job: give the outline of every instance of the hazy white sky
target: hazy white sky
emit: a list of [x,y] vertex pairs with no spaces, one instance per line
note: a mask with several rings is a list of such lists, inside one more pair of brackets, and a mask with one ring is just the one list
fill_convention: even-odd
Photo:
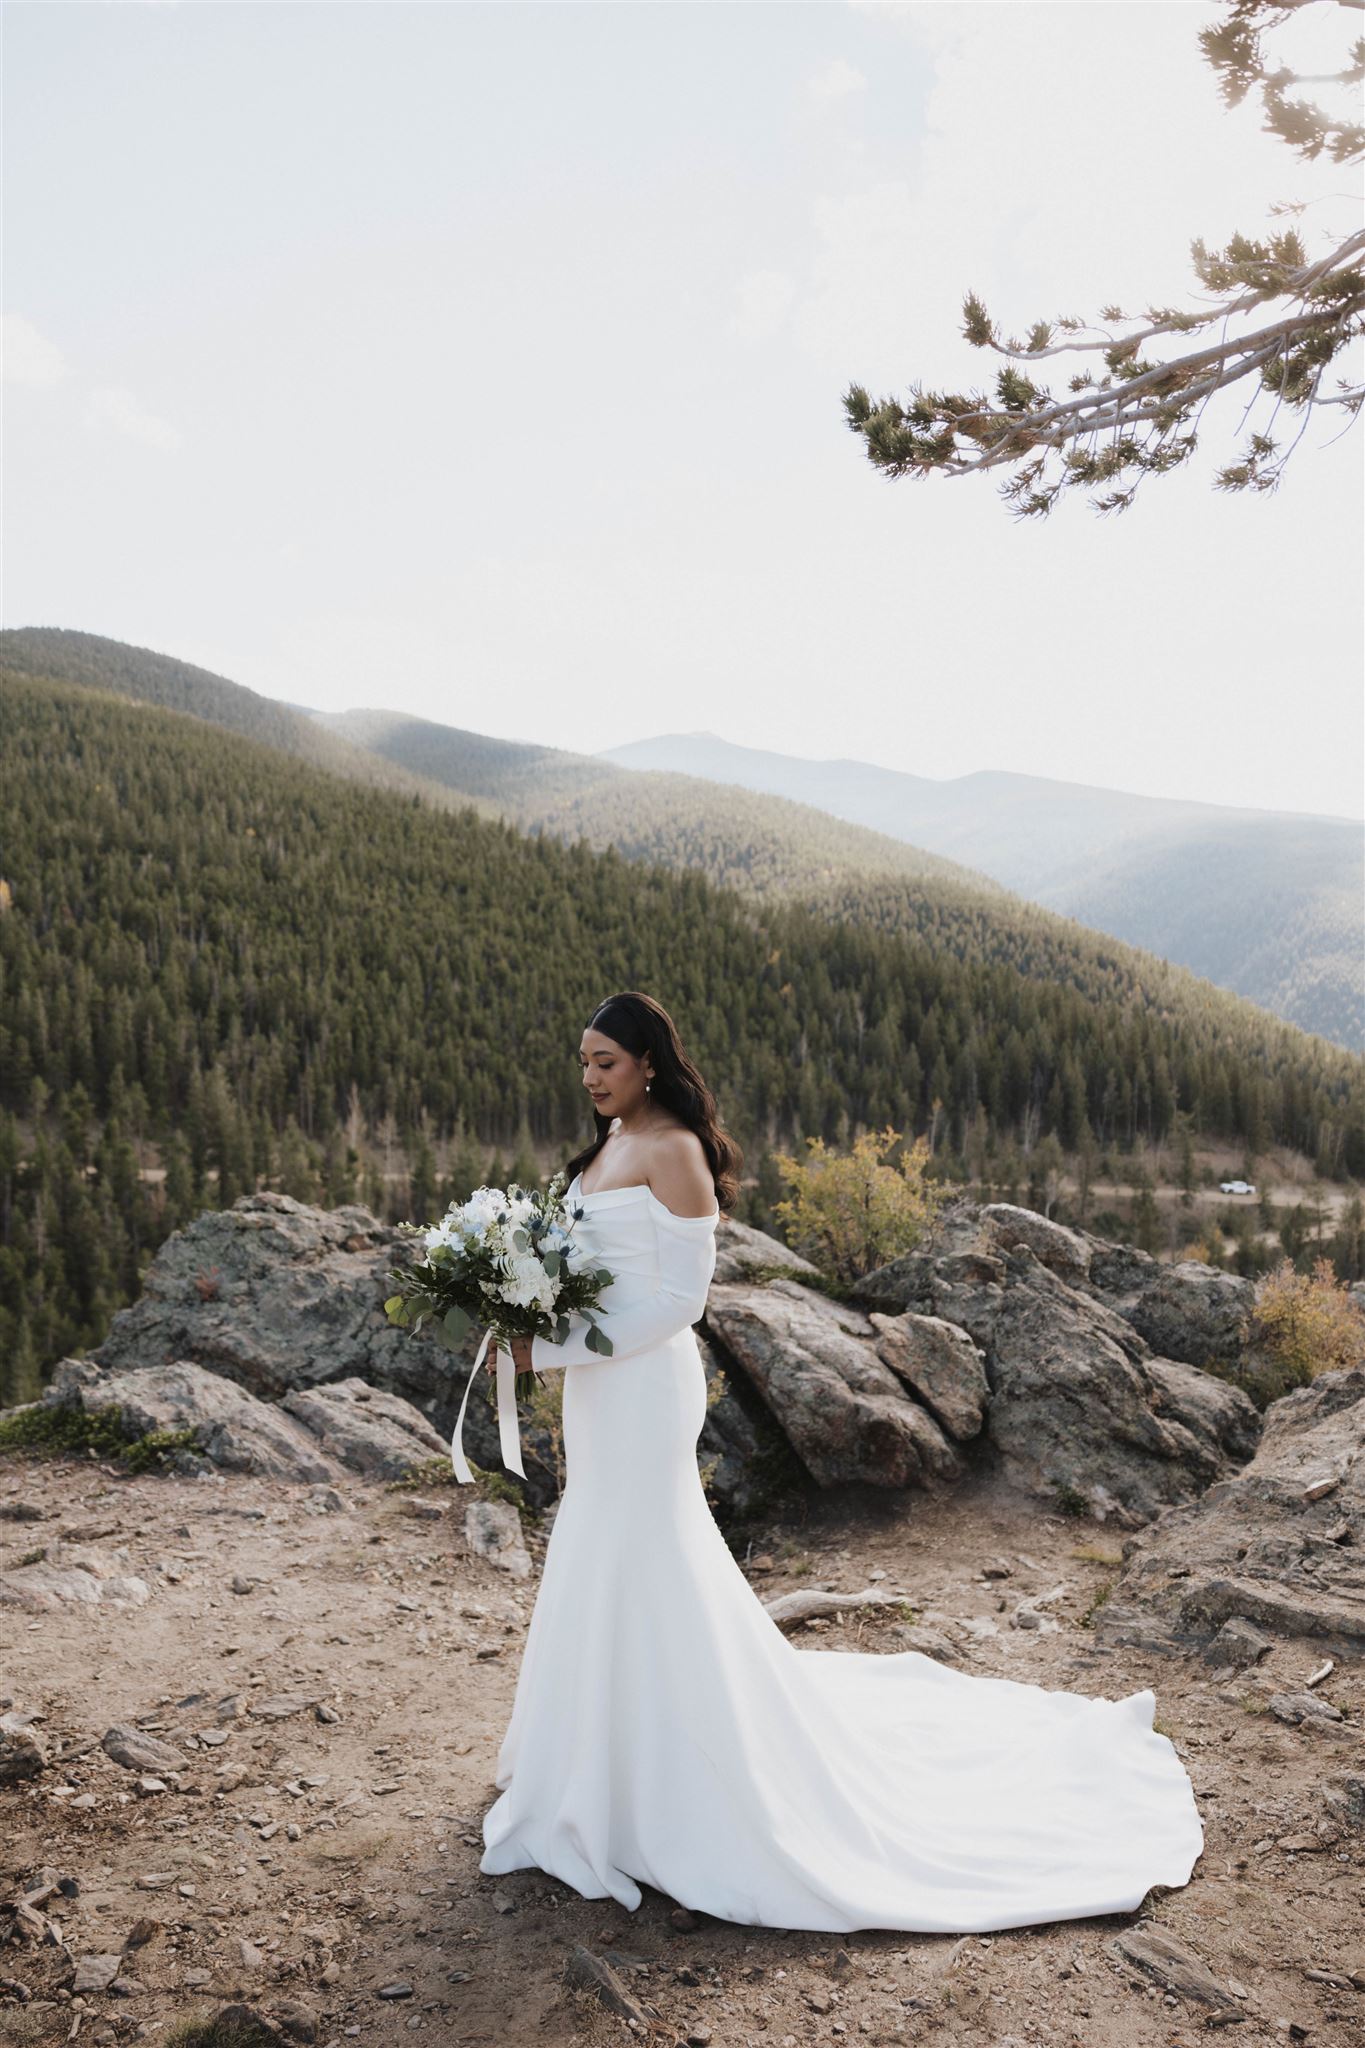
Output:
[[[999,363],[959,339],[962,291],[975,287],[1007,332],[1044,316],[1190,299],[1189,240],[1265,231],[1273,201],[1309,198],[1300,227],[1315,254],[1361,222],[1360,172],[1302,164],[1260,129],[1255,107],[1225,112],[1195,37],[1223,11],[1195,0],[1004,0],[1004,4],[442,4],[11,3],[5,6],[5,624],[74,626],[174,653],[272,695],[326,708],[387,705],[479,731],[591,751],[662,731],[702,729],[807,756],[855,756],[935,777],[1004,768],[1208,801],[1360,814],[1365,752],[1361,621],[1365,423],[1315,415],[1276,495],[1222,496],[1207,478],[1236,448],[1244,398],[1208,409],[1200,471],[1147,482],[1125,515],[1100,520],[1077,493],[1042,524],[1014,522],[989,477],[890,481],[869,465],[839,403],[849,381],[904,395],[912,383],[988,383]],[[1359,20],[1328,7],[1283,45],[1336,69]]]

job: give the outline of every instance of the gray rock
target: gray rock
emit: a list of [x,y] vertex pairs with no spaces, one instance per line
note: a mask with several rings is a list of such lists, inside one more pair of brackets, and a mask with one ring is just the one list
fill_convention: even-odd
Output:
[[100,1605],[116,1609],[139,1607],[150,1598],[150,1586],[126,1569],[129,1561],[125,1548],[107,1552],[94,1546],[57,1540],[47,1544],[44,1559],[0,1573],[0,1608],[8,1607],[31,1613],[57,1612],[64,1608]]
[[942,1663],[953,1664],[960,1662],[960,1653],[957,1646],[941,1631],[919,1624],[904,1623],[893,1625],[890,1632],[901,1644],[903,1648],[917,1651]]
[[647,2029],[650,2022],[644,2008],[628,1992],[622,1979],[607,1961],[580,1944],[575,1944],[567,1957],[563,1971],[563,1981],[571,1988],[592,1994],[609,2011],[625,2019],[633,2019],[640,2028]]
[[1253,1282],[1194,1261],[1183,1261],[1173,1266],[1160,1266],[1127,1312],[1129,1320],[1156,1354],[1192,1365],[1236,1365],[1244,1343],[1243,1326],[1254,1299]]
[[58,1367],[44,1400],[92,1413],[116,1411],[129,1442],[155,1431],[194,1432],[194,1448],[184,1454],[184,1469],[232,1471],[309,1484],[316,1511],[338,1511],[346,1505],[331,1483],[351,1472],[381,1480],[404,1476],[422,1463],[448,1456],[448,1446],[411,1402],[356,1379],[293,1394],[278,1403],[259,1399],[234,1382],[190,1360],[129,1371],[109,1371],[90,1361],[66,1360]]
[[465,1512],[465,1538],[470,1550],[517,1577],[530,1576],[531,1560],[525,1545],[519,1511],[510,1502],[473,1500]]
[[[1168,1648],[1202,1648],[1230,1619],[1239,1618],[1275,1637],[1311,1636],[1354,1656],[1365,1641],[1365,1570],[1361,1562],[1365,1507],[1365,1368],[1327,1373],[1269,1405],[1256,1454],[1238,1474],[1216,1482],[1199,1500],[1168,1510],[1153,1527],[1125,1543],[1125,1570],[1094,1619],[1097,1638],[1133,1642],[1133,1630],[1165,1634]],[[1339,1479],[1331,1494],[1314,1498],[1314,1482],[1326,1474]]]
[[107,1729],[101,1740],[101,1746],[114,1762],[127,1769],[138,1771],[161,1771],[178,1772],[186,1767],[187,1759],[184,1754],[146,1732],[130,1726],[116,1724]]
[[109,1990],[122,1964],[121,1953],[108,1954],[85,1954],[76,1958],[74,1975],[70,1987],[73,1996]]
[[981,1219],[997,1242],[1008,1250],[1025,1244],[1044,1265],[1064,1279],[1074,1281],[1088,1279],[1091,1262],[1091,1245],[1087,1237],[1033,1211],[1012,1204],[992,1203],[981,1208]]
[[1290,1726],[1319,1723],[1340,1723],[1345,1719],[1340,1710],[1316,1693],[1306,1692],[1277,1693],[1267,1700],[1268,1711]]
[[[892,1315],[913,1308],[946,1315],[933,1298],[939,1274],[961,1259],[972,1269],[978,1261],[993,1259],[995,1242],[981,1224],[979,1206],[964,1196],[946,1202],[922,1246],[868,1273],[858,1284],[859,1300]],[[988,1270],[971,1271],[971,1284],[980,1286],[989,1275]]]
[[1318,1831],[1328,1846],[1332,1846],[1365,1828],[1365,1776],[1358,1772],[1344,1771],[1324,1780],[1318,1789]]
[[1125,1314],[1162,1271],[1160,1263],[1150,1254],[1134,1246],[1119,1244],[1085,1233],[1091,1250],[1089,1273],[1089,1284]]
[[400,1386],[411,1381],[410,1360],[423,1345],[387,1323],[383,1310],[388,1266],[406,1263],[406,1239],[358,1204],[325,1211],[270,1191],[241,1196],[230,1209],[204,1212],[164,1241],[148,1269],[139,1300],[113,1317],[107,1337],[90,1355],[109,1369],[133,1369],[185,1359],[196,1361],[269,1401],[296,1387],[357,1375]]
[[1095,1517],[1137,1527],[1220,1478],[1254,1447],[1259,1419],[1252,1403],[1240,1391],[1167,1361],[1148,1360],[1118,1314],[1060,1280],[1024,1245],[1007,1255],[1012,1275],[995,1316],[987,1366],[992,1388],[987,1430],[1005,1474],[1015,1484],[1046,1499],[1064,1491],[1084,1502]]
[[47,1764],[47,1744],[40,1731],[31,1725],[31,1717],[12,1710],[0,1714],[0,1786],[15,1784],[40,1773]]
[[1205,1646],[1202,1653],[1204,1661],[1214,1669],[1239,1670],[1252,1666],[1272,1648],[1272,1638],[1243,1617],[1235,1616],[1228,1619]]
[[808,1472],[822,1486],[857,1480],[886,1488],[956,1480],[964,1469],[959,1454],[928,1413],[913,1400],[872,1348],[873,1327],[865,1315],[790,1281],[779,1280],[766,1287],[712,1285],[706,1316],[708,1329],[719,1338],[764,1399]]
[[811,1262],[775,1238],[761,1231],[728,1218],[722,1218],[716,1228],[717,1253],[714,1279],[719,1282],[738,1283],[775,1268],[793,1277],[814,1276],[818,1270]]
[[285,1394],[279,1407],[302,1424],[324,1450],[351,1471],[371,1478],[386,1479],[400,1478],[422,1463],[449,1458],[449,1445],[410,1401],[355,1377]]
[[1167,1929],[1149,1921],[1119,1932],[1110,1945],[1117,1954],[1181,1997],[1215,2007],[1232,2007],[1235,2003],[1232,1994],[1188,1947]]
[[873,1310],[868,1317],[877,1335],[875,1347],[880,1358],[921,1399],[951,1436],[962,1441],[976,1435],[982,1427],[990,1392],[983,1353],[964,1330],[940,1318],[908,1311],[894,1318]]
[[326,1482],[342,1477],[342,1466],[322,1448],[317,1437],[271,1402],[260,1399],[218,1373],[188,1359],[136,1369],[112,1370],[90,1360],[65,1360],[58,1366],[44,1399],[89,1415],[118,1411],[122,1431],[130,1442],[156,1431],[194,1432],[196,1457],[191,1465],[291,1481]]
[[725,1357],[705,1329],[699,1329],[697,1340],[709,1391],[719,1375],[723,1391],[709,1401],[697,1442],[698,1465],[707,1476],[707,1488],[720,1510],[729,1516],[746,1517],[757,1515],[780,1496],[810,1482],[780,1428],[742,1372]]
[[[482,1331],[474,1328],[457,1356],[425,1330],[415,1336],[388,1323],[382,1304],[391,1292],[390,1269],[411,1264],[414,1241],[357,1204],[324,1211],[270,1190],[240,1197],[228,1210],[205,1212],[163,1242],[147,1271],[140,1300],[114,1316],[106,1339],[90,1356],[108,1371],[131,1372],[173,1363],[194,1362],[266,1402],[325,1384],[358,1380],[411,1402],[441,1439],[445,1454]],[[489,1469],[501,1469],[496,1410],[473,1390],[463,1436],[468,1457]],[[527,1496],[544,1506],[553,1495],[553,1482],[528,1458]],[[339,1468],[313,1441],[316,1479],[335,1478]],[[523,1423],[523,1444],[535,1440]]]

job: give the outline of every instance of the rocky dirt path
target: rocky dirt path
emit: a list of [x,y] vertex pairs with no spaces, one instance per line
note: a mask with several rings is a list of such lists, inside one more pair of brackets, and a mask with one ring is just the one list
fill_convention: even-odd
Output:
[[[103,1464],[0,1458],[0,1575],[58,1538],[88,1546],[152,1589],[142,1606],[0,1612],[0,1710],[34,1718],[47,1766],[0,1794],[0,2037],[8,2044],[176,2042],[180,2026],[239,1999],[299,2042],[389,2044],[421,2034],[440,2044],[646,2040],[718,2048],[842,2041],[963,2043],[973,2048],[1186,2048],[1227,2026],[1239,2048],[1293,2041],[1349,2048],[1365,2031],[1365,1816],[1331,1842],[1314,1833],[1324,1779],[1360,1764],[1365,1691],[1358,1666],[1335,1671],[1326,1687],[1343,1721],[1288,1727],[1265,1710],[1271,1694],[1302,1691],[1321,1655],[1311,1644],[1278,1644],[1254,1671],[1228,1679],[1199,1663],[1098,1646],[1088,1622],[1119,1566],[1116,1539],[982,1481],[901,1507],[834,1492],[799,1519],[757,1527],[739,1555],[760,1595],[812,1586],[903,1590],[917,1621],[946,1635],[962,1668],[1115,1697],[1152,1684],[1158,1720],[1190,1768],[1206,1823],[1207,1849],[1188,1888],[1149,1894],[1141,1913],[961,1938],[874,1931],[846,1937],[748,1928],[685,1914],[649,1888],[636,1915],[533,1871],[481,1877],[479,1832],[536,1585],[465,1551],[466,1492],[122,1476]],[[809,1627],[802,1644],[889,1652],[905,1645],[893,1610]],[[117,1763],[101,1743],[114,1726],[169,1747]],[[1010,1623],[1027,1599],[1042,1627]]]

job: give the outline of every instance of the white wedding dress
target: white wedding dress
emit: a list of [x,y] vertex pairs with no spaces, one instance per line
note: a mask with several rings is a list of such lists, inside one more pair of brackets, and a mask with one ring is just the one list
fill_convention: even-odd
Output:
[[975,1932],[1134,1910],[1150,1886],[1187,1884],[1204,1839],[1191,1783],[1169,1739],[1154,1731],[1150,1688],[1114,1701],[951,1669],[914,1650],[890,1654],[798,1649],[769,1616],[730,1552],[707,1504],[695,1458],[707,1387],[694,1330],[714,1271],[716,1216],[677,1217],[645,1184],[574,1195],[584,1208],[574,1236],[614,1272],[601,1297],[601,1319],[616,1348],[608,1359],[585,1348],[586,1321],[575,1314],[566,1346],[535,1338],[533,1364],[566,1367],[562,1407],[567,1480],[554,1521],[483,1831],[482,1873],[539,1867],[589,1899],[611,1896],[633,1911],[647,1882],[679,1904],[736,1922],[789,1929]]

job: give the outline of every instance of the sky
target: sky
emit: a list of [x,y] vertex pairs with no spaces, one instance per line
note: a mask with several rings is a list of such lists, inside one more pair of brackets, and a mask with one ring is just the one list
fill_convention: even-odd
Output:
[[[1143,483],[1130,511],[1102,519],[1076,490],[1045,521],[1014,520],[992,475],[891,480],[870,464],[840,402],[850,383],[905,398],[914,384],[988,386],[1000,362],[961,339],[961,298],[975,289],[1007,334],[1054,315],[1203,302],[1188,245],[1269,232],[1276,202],[1307,201],[1297,225],[1314,255],[1361,226],[1360,169],[1304,164],[1262,129],[1256,105],[1226,111],[1195,38],[1223,10],[1192,0],[950,0],[924,5],[655,0],[544,4],[11,0],[4,7],[4,624],[74,627],[157,649],[298,705],[393,708],[487,734],[589,752],[669,731],[699,731],[811,758],[854,757],[940,779],[1001,768],[1161,796],[1350,816],[1365,813],[1365,694],[1362,690],[1365,422],[1315,412],[1276,493],[1226,495],[1209,478],[1239,450],[1247,394],[1224,393],[1205,410],[1197,466]],[[1312,70],[1339,68],[1358,17],[1323,6],[1294,21],[1276,46]]]

